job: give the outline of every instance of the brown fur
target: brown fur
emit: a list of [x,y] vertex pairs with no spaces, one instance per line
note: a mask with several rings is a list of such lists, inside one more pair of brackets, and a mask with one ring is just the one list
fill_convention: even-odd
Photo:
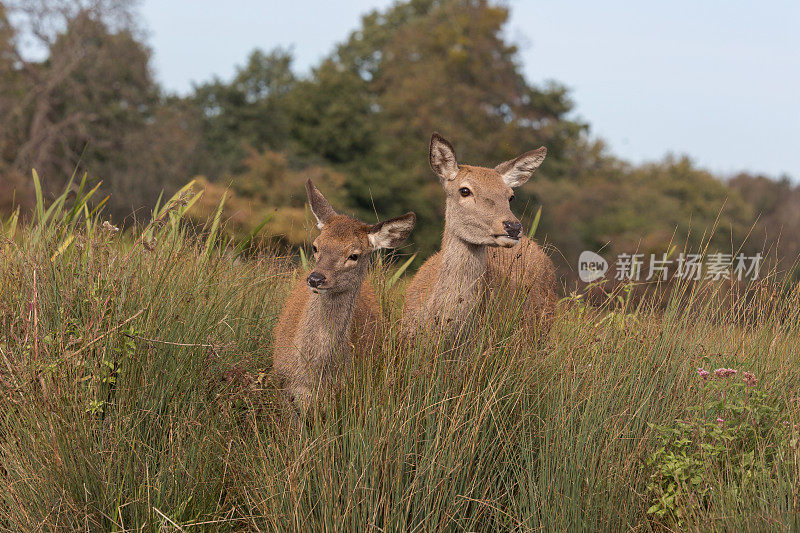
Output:
[[414,225],[415,217],[413,213],[371,225],[346,216],[338,215],[309,180],[307,190],[312,211],[317,218],[321,233],[313,242],[315,268],[298,280],[283,307],[274,336],[274,369],[280,384],[288,396],[304,410],[310,407],[317,394],[339,383],[342,373],[352,362],[354,358],[372,353],[378,346],[382,328],[382,319],[377,299],[371,287],[363,283],[369,267],[369,256],[372,251],[386,247],[396,247],[406,239]]
[[536,242],[522,236],[519,244],[512,248],[489,248],[487,280],[491,291],[498,291],[524,298],[522,313],[525,328],[523,332],[527,336],[537,333],[545,335],[550,331],[555,313],[555,306],[558,298],[556,288],[557,279],[553,262]]
[[[362,284],[357,297],[351,302],[344,298],[312,293],[307,284],[305,271],[295,283],[294,287],[282,310],[274,335],[274,369],[287,393],[305,409],[309,406],[317,389],[331,387],[331,380],[346,370],[346,366],[372,353],[378,348],[384,325],[377,298],[370,284]],[[352,318],[345,325],[330,323],[317,323],[313,309],[339,308],[343,315],[352,309]],[[329,334],[340,328],[347,333],[337,341]]]
[[[403,318],[403,332],[412,338],[420,328],[437,329],[456,335],[485,301],[487,290],[524,294],[523,322],[525,333],[549,331],[556,299],[555,272],[552,262],[537,244],[523,236],[517,241],[507,236],[503,223],[519,224],[509,207],[509,199],[513,193],[511,187],[524,184],[544,158],[546,151],[542,148],[501,164],[493,169],[457,164],[452,145],[435,133],[431,141],[431,166],[440,178],[447,195],[444,234],[441,251],[429,258],[420,269],[407,289]],[[465,197],[460,193],[465,187],[471,193]]]

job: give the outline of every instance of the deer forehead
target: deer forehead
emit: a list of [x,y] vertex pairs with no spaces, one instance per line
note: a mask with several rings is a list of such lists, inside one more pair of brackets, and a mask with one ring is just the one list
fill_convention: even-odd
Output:
[[367,225],[361,222],[346,216],[340,215],[331,219],[322,229],[320,234],[315,241],[317,247],[327,249],[340,251],[365,249],[368,245]]
[[451,189],[457,190],[463,187],[469,188],[475,193],[479,195],[494,195],[501,194],[507,196],[513,193],[512,189],[505,183],[501,176],[496,170],[488,168],[465,165],[460,165],[458,174],[455,179],[451,181]]

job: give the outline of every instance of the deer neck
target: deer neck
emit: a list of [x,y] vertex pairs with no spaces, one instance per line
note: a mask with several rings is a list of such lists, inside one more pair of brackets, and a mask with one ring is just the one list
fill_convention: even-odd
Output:
[[486,246],[469,243],[459,238],[446,227],[442,243],[440,265],[434,293],[437,306],[441,309],[452,309],[455,314],[450,320],[460,318],[475,306],[481,297],[485,282],[485,275],[487,268],[487,253]]
[[334,364],[351,353],[349,342],[349,332],[361,284],[354,290],[345,292],[320,294],[312,293],[298,329],[298,339],[310,363],[325,366]]

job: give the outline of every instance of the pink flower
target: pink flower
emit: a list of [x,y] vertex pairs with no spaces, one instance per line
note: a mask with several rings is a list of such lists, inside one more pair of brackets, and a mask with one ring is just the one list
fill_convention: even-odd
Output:
[[748,372],[744,372],[743,375],[743,380],[747,387],[751,387],[756,385],[758,380],[757,379],[752,373]]
[[726,368],[722,367],[724,368],[719,368],[714,371],[715,377],[719,379],[723,379],[736,374],[737,370],[730,368]]
[[720,417],[719,416],[716,420],[716,422],[720,425],[722,425],[724,422],[724,418]]
[[697,368],[697,372],[698,374],[704,381],[707,380],[710,373],[702,368]]

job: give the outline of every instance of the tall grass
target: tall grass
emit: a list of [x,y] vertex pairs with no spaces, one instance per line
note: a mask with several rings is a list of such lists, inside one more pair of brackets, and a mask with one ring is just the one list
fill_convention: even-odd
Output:
[[379,291],[391,325],[382,351],[371,360],[359,361],[343,390],[323,414],[298,425],[284,415],[270,377],[272,327],[294,275],[290,264],[270,252],[240,260],[237,243],[219,243],[219,217],[195,235],[180,221],[197,197],[187,188],[157,209],[149,226],[122,235],[90,209],[82,186],[76,199],[63,197],[47,208],[40,197],[33,224],[22,229],[9,220],[0,234],[0,522],[2,530],[203,530],[207,531],[376,530],[397,531],[460,530],[787,529],[797,526],[799,466],[797,439],[787,443],[781,458],[757,484],[734,480],[720,472],[704,481],[716,487],[708,500],[680,499],[681,519],[648,515],[653,496],[647,485],[654,470],[646,461],[658,445],[654,428],[682,419],[701,393],[695,368],[734,367],[753,372],[790,427],[800,421],[797,398],[800,373],[797,290],[765,285],[754,298],[714,297],[720,286],[693,287],[657,312],[646,306],[614,311],[587,307],[577,295],[562,301],[550,337],[532,343],[518,332],[519,303],[499,295],[476,320],[472,341],[456,347],[435,338],[409,347],[397,335],[403,283],[381,262],[369,279]]

